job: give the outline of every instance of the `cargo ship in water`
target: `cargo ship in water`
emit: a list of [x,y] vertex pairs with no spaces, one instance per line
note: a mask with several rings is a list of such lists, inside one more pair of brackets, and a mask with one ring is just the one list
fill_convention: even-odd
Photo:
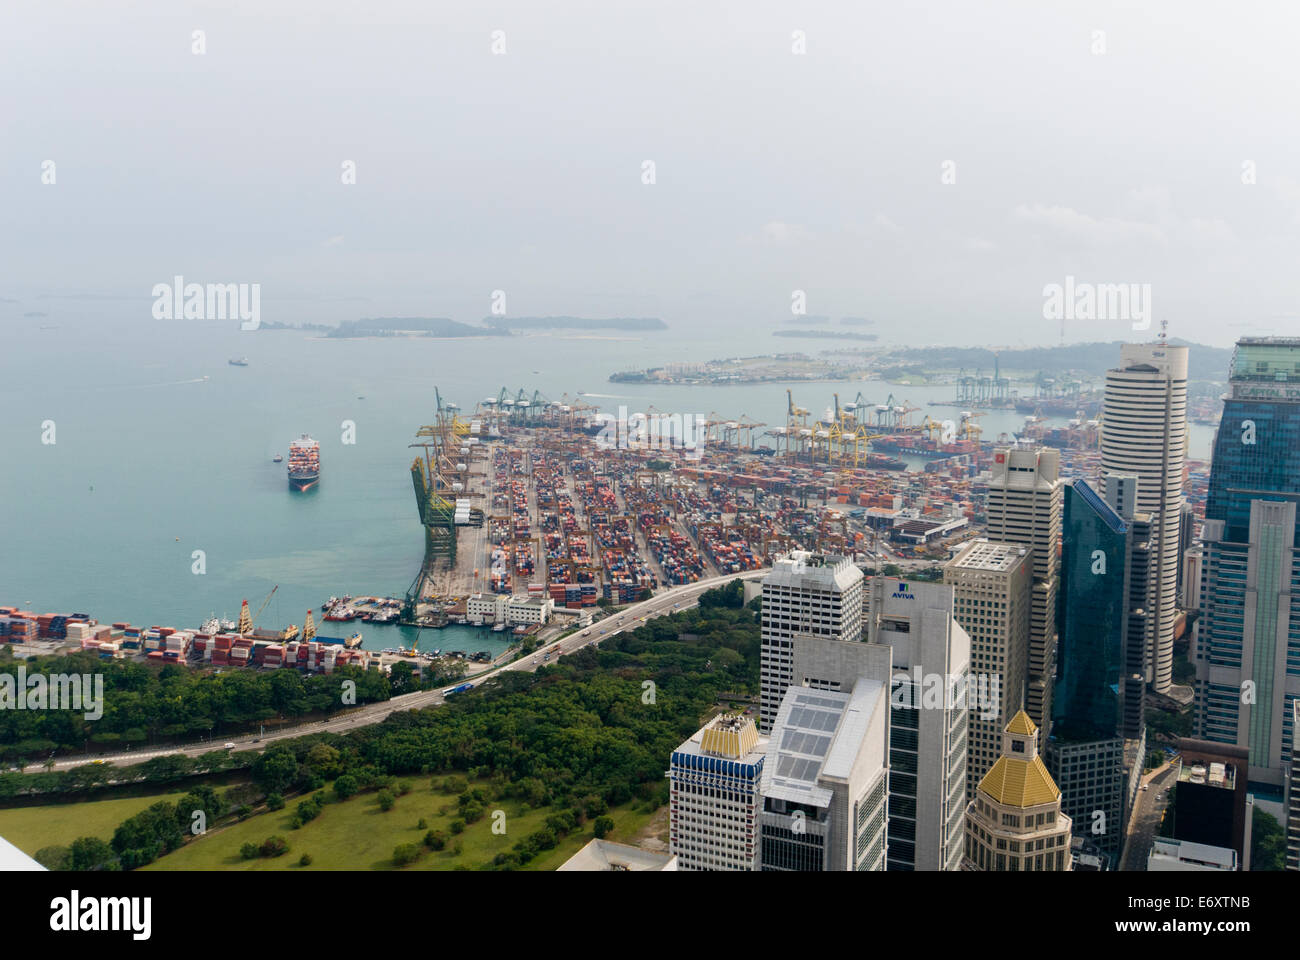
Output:
[[290,445],[287,471],[289,484],[292,489],[301,492],[311,489],[319,482],[320,473],[319,464],[319,443],[305,433],[300,439],[292,441]]
[[958,455],[978,453],[980,449],[978,441],[961,438],[945,441],[912,434],[904,434],[891,437],[882,437],[871,441],[873,449],[928,459],[942,459]]

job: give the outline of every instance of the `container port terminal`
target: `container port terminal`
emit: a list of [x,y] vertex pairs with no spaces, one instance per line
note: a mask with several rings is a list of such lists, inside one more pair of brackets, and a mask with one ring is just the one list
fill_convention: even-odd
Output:
[[[855,554],[865,564],[913,559],[941,560],[982,529],[987,472],[996,448],[1021,441],[1060,447],[1066,475],[1091,477],[1099,471],[1100,419],[1078,417],[1054,427],[1041,415],[1028,415],[1019,434],[984,438],[976,409],[939,422],[893,395],[878,403],[859,395],[845,404],[835,394],[819,420],[786,389],[786,419],[777,425],[711,413],[696,426],[698,444],[681,444],[680,417],[650,408],[627,417],[638,429],[621,429],[589,402],[504,389],[465,412],[436,393],[435,422],[418,428],[411,474],[426,547],[423,567],[407,594],[403,621],[428,626],[476,620],[473,608],[494,594],[551,602],[556,611],[578,612],[605,602],[622,605],[664,586],[760,568],[792,548]],[[925,461],[913,471],[895,453]]]
[[[468,666],[494,660],[486,651],[443,650],[436,639],[384,651],[361,649],[358,625],[395,623],[434,629],[451,624],[476,625],[503,635],[513,645],[496,660],[511,659],[515,641],[541,642],[668,588],[759,570],[792,549],[852,555],[867,570],[892,564],[908,569],[942,562],[983,529],[988,470],[997,448],[1020,441],[1059,447],[1066,477],[1093,477],[1100,471],[1100,420],[1077,418],[1058,428],[1030,415],[1018,437],[983,438],[977,410],[938,422],[896,396],[875,404],[860,395],[847,404],[834,395],[820,420],[786,391],[786,421],[774,424],[710,414],[697,424],[698,442],[687,446],[654,425],[676,422],[652,407],[628,418],[651,429],[617,432],[589,402],[502,390],[464,414],[435,391],[435,422],[416,429],[410,472],[425,549],[424,561],[405,597],[349,596],[322,598],[319,614],[330,637],[317,632],[315,611],[306,611],[301,624],[269,629],[257,624],[271,594],[252,613],[245,601],[238,624],[213,618],[192,629],[99,622],[87,614],[41,614],[0,604],[0,642],[52,649],[79,646],[103,656],[219,668],[295,668],[326,673],[346,664],[379,669],[451,659]],[[1185,485],[1194,513],[1203,512],[1209,465],[1190,460]],[[894,452],[920,460],[920,469],[907,469]]]

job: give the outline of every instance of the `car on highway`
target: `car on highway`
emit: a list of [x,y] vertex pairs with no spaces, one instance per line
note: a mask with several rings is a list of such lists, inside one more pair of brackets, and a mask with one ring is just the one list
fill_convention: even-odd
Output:
[[231,742],[226,742],[224,745],[224,749],[230,750],[235,748],[235,743]]

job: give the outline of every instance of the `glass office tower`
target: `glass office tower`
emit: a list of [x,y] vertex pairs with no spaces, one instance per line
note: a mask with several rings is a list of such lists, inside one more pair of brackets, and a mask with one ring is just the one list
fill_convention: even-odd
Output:
[[1231,359],[1230,388],[1215,441],[1202,539],[1201,610],[1194,651],[1197,733],[1202,739],[1234,744],[1249,749],[1249,781],[1279,792],[1285,783],[1294,748],[1294,703],[1300,696],[1300,527],[1296,520],[1300,494],[1300,338],[1241,338]]
[[1084,480],[1066,486],[1063,531],[1064,546],[1061,569],[1060,648],[1052,730],[1061,739],[1079,741],[1118,736],[1121,675],[1125,660],[1122,648],[1125,613],[1125,579],[1128,525]]

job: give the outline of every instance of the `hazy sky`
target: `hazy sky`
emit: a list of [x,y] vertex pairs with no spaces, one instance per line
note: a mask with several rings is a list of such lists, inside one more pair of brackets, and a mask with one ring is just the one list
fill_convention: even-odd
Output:
[[[366,315],[440,315],[475,321],[488,313],[492,290],[505,290],[509,314],[660,315],[683,337],[696,325],[773,326],[790,316],[791,291],[806,290],[808,313],[873,317],[888,340],[1019,345],[1057,342],[1060,327],[1042,317],[1047,283],[1151,283],[1154,311],[1174,335],[1223,345],[1244,332],[1300,333],[1300,58],[1296,58],[1297,7],[1279,3],[932,2],[928,3],[606,2],[48,2],[0,9],[0,296],[35,311],[54,297],[129,298],[148,310],[151,286],[179,274],[194,282],[260,282],[263,320],[341,320]],[[1067,340],[1137,338],[1124,321],[1072,321]],[[343,162],[356,162],[356,184],[341,183]],[[192,53],[193,30],[205,31],[206,53]],[[493,54],[493,31],[504,32],[505,54]],[[47,160],[55,161],[55,184],[41,183]],[[654,162],[655,183],[643,184],[643,162]]]

